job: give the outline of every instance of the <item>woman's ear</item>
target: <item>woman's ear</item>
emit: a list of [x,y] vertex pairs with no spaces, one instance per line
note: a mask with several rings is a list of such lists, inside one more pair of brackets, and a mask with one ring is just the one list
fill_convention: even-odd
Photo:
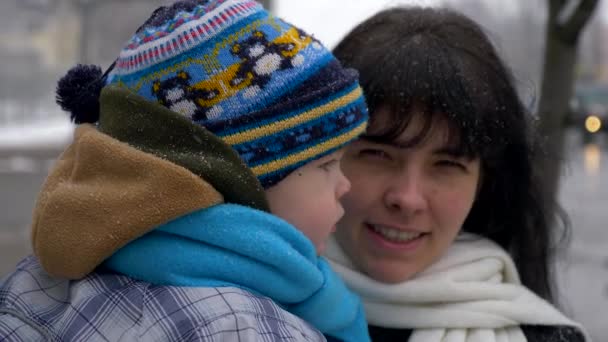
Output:
[[476,191],[475,196],[475,201],[477,201],[483,185],[484,183],[484,174],[485,174],[482,162],[480,158],[480,169],[479,174]]

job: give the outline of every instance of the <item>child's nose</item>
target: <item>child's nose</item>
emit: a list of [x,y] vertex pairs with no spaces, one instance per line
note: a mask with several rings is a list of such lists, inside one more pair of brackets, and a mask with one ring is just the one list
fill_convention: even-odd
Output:
[[338,182],[336,190],[336,197],[339,199],[349,191],[350,191],[351,185],[350,181],[344,175],[340,170],[338,178]]

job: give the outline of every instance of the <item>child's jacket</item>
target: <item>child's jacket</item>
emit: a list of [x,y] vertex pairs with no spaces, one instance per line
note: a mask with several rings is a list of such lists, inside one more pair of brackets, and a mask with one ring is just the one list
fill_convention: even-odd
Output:
[[99,271],[94,272],[77,281],[52,277],[43,270],[35,257],[31,256],[19,263],[16,271],[6,278],[0,290],[0,340],[25,342],[44,341],[292,341],[325,341],[323,335],[299,318],[282,309],[271,300],[234,287],[210,287],[204,288],[165,286],[157,286],[125,276]]
[[[38,198],[33,219],[32,240],[35,257],[25,259],[0,287],[0,340],[30,341],[41,340],[124,341],[222,340],[261,341],[324,341],[319,329],[329,336],[348,341],[369,340],[360,302],[314,253],[314,247],[303,235],[285,222],[278,223],[279,231],[264,231],[265,225],[251,221],[256,217],[270,217],[262,188],[255,177],[232,149],[203,128],[161,106],[148,102],[125,90],[106,86],[101,95],[101,118],[99,127],[85,124],[77,127],[73,142],[62,155],[48,177]],[[262,245],[252,233],[249,244],[237,244],[236,229],[246,230],[248,222],[263,235],[283,239],[284,254],[306,262],[300,274],[293,272],[291,280],[271,291],[257,285],[268,282],[248,283],[250,279],[262,279],[258,273],[249,273],[243,278],[225,278],[221,273],[201,274],[200,269],[233,275],[248,258],[257,263],[254,254],[271,255],[273,245]],[[205,230],[206,211],[215,209],[239,210],[236,224],[218,228],[235,227],[224,238],[222,249],[235,252],[228,257],[203,251],[218,244],[195,234],[197,229]],[[141,246],[147,251],[149,238],[160,242],[154,258],[140,258]],[[206,263],[209,268],[188,269],[184,267]],[[327,312],[328,298],[338,302]],[[282,259],[276,259],[276,271],[281,272]],[[295,315],[315,321],[313,327]],[[151,273],[136,273],[148,266]],[[219,222],[236,222],[229,219],[215,218]],[[236,259],[241,247],[244,258]],[[159,240],[159,234],[172,235]],[[187,264],[184,260],[201,262]],[[198,255],[210,257],[194,259]]]

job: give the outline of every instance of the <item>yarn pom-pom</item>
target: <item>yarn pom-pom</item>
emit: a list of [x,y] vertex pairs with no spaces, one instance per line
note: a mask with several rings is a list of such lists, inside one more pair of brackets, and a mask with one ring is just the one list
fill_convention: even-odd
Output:
[[85,123],[96,123],[99,119],[99,97],[104,84],[103,74],[100,66],[79,64],[69,70],[66,75],[59,80],[56,91],[56,102],[64,110],[70,113],[71,120],[76,124]]

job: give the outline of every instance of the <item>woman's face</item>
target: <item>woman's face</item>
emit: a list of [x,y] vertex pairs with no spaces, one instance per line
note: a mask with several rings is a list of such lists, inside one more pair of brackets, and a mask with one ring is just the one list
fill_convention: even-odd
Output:
[[[339,223],[336,237],[340,245],[359,270],[376,280],[387,283],[401,282],[422,271],[442,256],[457,236],[474,202],[480,178],[480,159],[471,159],[458,155],[448,143],[448,124],[440,120],[435,122],[425,138],[417,145],[405,148],[400,145],[418,134],[423,124],[420,108],[414,108],[411,123],[398,139],[391,143],[380,144],[361,139],[349,146],[341,162],[342,171],[351,182],[351,191],[342,198],[345,214]],[[386,122],[388,116],[386,111],[380,110],[375,115],[375,120],[367,134],[374,136],[374,131],[392,123]]]

